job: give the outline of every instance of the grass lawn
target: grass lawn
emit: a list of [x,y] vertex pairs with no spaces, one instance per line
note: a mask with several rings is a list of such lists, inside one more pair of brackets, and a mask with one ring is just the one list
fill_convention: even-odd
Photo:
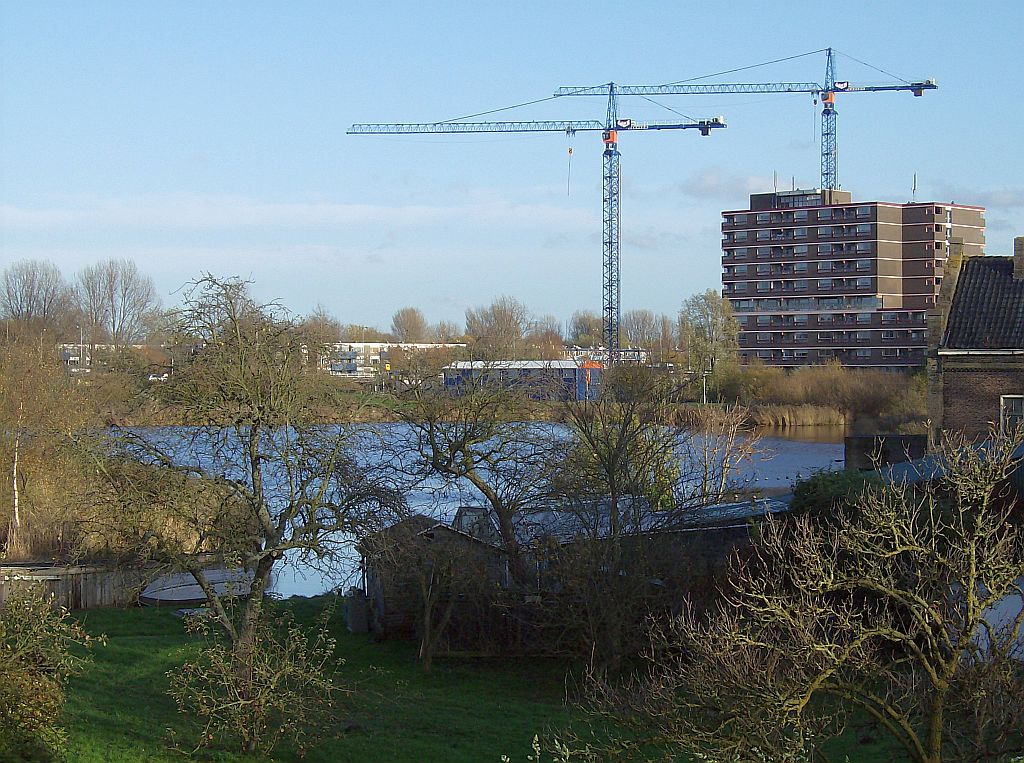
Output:
[[[579,716],[565,706],[565,663],[534,658],[492,660],[452,658],[437,659],[432,675],[423,675],[414,660],[414,645],[400,642],[374,643],[370,637],[347,633],[339,614],[333,626],[338,642],[338,653],[345,661],[339,675],[356,691],[347,698],[340,726],[306,755],[305,761],[472,762],[497,761],[506,753],[515,762],[526,760],[534,734],[563,727]],[[171,610],[154,609],[94,610],[81,615],[89,632],[107,634],[108,645],[96,647],[92,664],[73,680],[66,712],[70,743],[68,759],[71,763],[136,763],[140,761],[183,761],[182,753],[167,747],[172,730],[184,742],[191,740],[189,727],[167,694],[167,673],[194,653],[195,645]],[[862,732],[853,731],[829,749],[829,760],[865,763],[900,760],[900,755],[880,742],[864,742]],[[313,621],[323,604],[323,600],[290,600],[298,621]],[[224,762],[250,760],[225,747],[197,754],[198,759]],[[298,760],[292,752],[281,747],[274,760]]]
[[[334,626],[339,656],[345,660],[339,676],[356,691],[347,699],[341,727],[306,755],[305,761],[409,761],[498,761],[503,753],[524,762],[534,734],[568,723],[571,714],[564,704],[564,664],[540,659],[437,659],[432,675],[424,675],[416,664],[413,644],[397,642],[374,643],[371,637],[349,634],[338,615]],[[69,761],[93,762],[182,761],[181,753],[167,748],[170,729],[187,742],[189,731],[167,693],[167,673],[195,652],[191,639],[171,610],[146,608],[125,610],[96,610],[81,614],[89,632],[107,634],[109,644],[95,648],[92,665],[74,679],[67,707],[67,725],[70,737]],[[323,603],[313,600],[292,600],[297,620],[312,621]],[[225,749],[196,757],[221,761],[250,760]],[[274,759],[291,760],[297,757],[282,748]]]

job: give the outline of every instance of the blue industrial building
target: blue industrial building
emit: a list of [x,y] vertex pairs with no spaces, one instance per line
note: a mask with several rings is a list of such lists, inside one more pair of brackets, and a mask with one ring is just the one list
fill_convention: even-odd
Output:
[[443,369],[443,381],[446,389],[457,391],[468,383],[494,382],[503,386],[525,388],[534,400],[594,400],[599,396],[602,368],[601,364],[593,361],[551,360],[506,360],[502,361],[456,361]]

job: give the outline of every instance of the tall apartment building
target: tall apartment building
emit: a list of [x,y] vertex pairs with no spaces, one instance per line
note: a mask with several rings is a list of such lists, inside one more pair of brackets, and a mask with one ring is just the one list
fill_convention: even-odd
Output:
[[922,203],[853,202],[850,192],[834,190],[798,190],[750,195],[750,209],[723,212],[723,296],[729,299],[739,323],[740,362],[748,363],[756,359],[768,365],[797,366],[827,362],[834,359],[851,366],[903,368],[923,365],[927,341],[926,317],[938,294],[950,245],[962,244],[966,253],[982,254],[985,223],[983,207],[932,202]]

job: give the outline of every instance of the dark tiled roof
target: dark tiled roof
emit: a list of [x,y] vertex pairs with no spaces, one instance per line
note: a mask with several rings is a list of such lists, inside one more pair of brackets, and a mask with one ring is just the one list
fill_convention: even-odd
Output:
[[1024,279],[1014,280],[1013,275],[1013,257],[980,256],[966,259],[963,264],[953,298],[942,348],[957,349],[1024,349]]

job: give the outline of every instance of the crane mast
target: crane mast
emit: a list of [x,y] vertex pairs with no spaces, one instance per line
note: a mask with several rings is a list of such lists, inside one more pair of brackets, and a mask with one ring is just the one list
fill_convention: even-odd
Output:
[[[836,93],[863,92],[908,91],[918,98],[926,90],[935,90],[938,86],[934,79],[874,86],[858,86],[842,81],[836,81],[833,49],[827,47],[824,79],[822,83],[808,82],[677,84],[655,85],[619,85],[616,89],[617,95],[645,96],[658,95],[697,95],[751,93],[810,93],[819,98],[822,106],[820,139],[821,161],[821,188],[835,190],[839,188],[838,167],[837,112],[835,106]],[[554,96],[592,96],[605,94],[605,86],[585,86],[581,87],[562,87],[555,91]]]
[[609,82],[597,89],[608,98],[605,121],[589,120],[565,120],[470,122],[453,121],[429,123],[358,123],[351,126],[346,134],[432,134],[544,132],[562,132],[568,135],[588,131],[601,132],[604,146],[602,182],[603,226],[603,340],[609,363],[615,363],[619,360],[620,342],[620,154],[618,150],[618,132],[630,131],[696,129],[705,137],[714,129],[726,127],[724,117],[715,117],[686,122],[651,121],[643,122],[618,118],[618,85]]

